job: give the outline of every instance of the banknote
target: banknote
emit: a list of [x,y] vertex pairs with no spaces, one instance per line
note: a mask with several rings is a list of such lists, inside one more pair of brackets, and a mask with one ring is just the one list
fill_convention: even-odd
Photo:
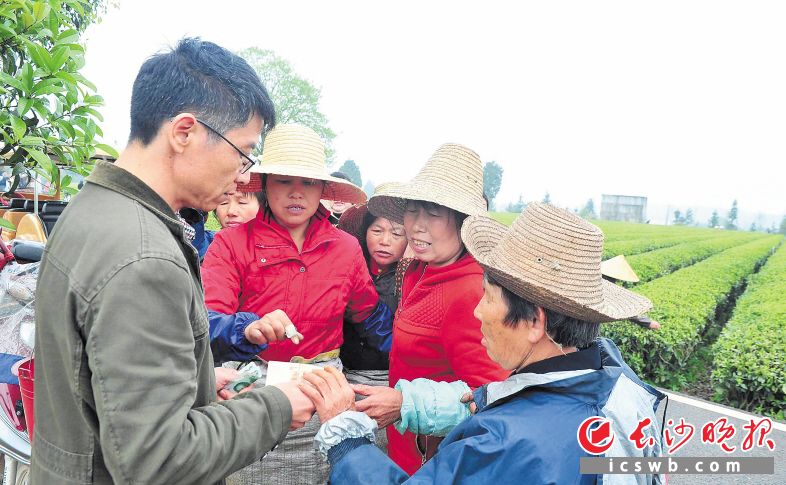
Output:
[[315,365],[275,361],[269,361],[268,365],[266,381],[265,385],[269,385],[287,382],[297,382],[301,380],[303,375],[316,369],[320,369],[320,367]]
[[247,363],[238,368],[240,376],[235,380],[227,384],[224,388],[233,392],[237,392],[249,386],[262,377],[262,373],[259,367],[253,363]]

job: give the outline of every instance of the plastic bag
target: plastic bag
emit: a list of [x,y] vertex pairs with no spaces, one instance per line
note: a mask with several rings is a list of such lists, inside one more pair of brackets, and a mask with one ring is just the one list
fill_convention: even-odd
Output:
[[40,263],[22,264],[13,262],[6,265],[0,272],[0,352],[20,355],[28,357],[32,355],[34,347],[35,321],[35,313],[34,309],[36,284]]

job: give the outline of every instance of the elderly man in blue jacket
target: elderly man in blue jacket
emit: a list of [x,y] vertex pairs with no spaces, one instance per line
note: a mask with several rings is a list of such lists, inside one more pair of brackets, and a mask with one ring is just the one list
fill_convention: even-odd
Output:
[[[483,343],[490,357],[512,373],[507,380],[482,386],[469,395],[474,402],[463,404],[459,401],[465,387],[460,383],[435,383],[425,380],[397,383],[404,396],[398,428],[429,434],[447,433],[436,454],[411,478],[371,444],[376,423],[363,413],[353,411],[354,394],[340,373],[319,371],[306,377],[300,388],[313,400],[323,424],[315,441],[332,465],[331,483],[601,483],[661,483],[658,474],[605,475],[580,474],[580,458],[593,456],[579,445],[577,432],[588,419],[595,416],[608,420],[614,440],[596,454],[618,457],[658,457],[661,453],[661,438],[654,424],[656,409],[664,395],[640,380],[624,361],[612,341],[598,338],[600,323],[640,315],[651,307],[649,300],[602,279],[600,269],[604,234],[595,226],[564,210],[543,203],[530,204],[509,229],[485,216],[472,216],[464,222],[461,235],[467,248],[485,269],[484,294],[474,313],[482,323]],[[640,447],[627,438],[640,434]],[[640,426],[649,417],[650,426]]]

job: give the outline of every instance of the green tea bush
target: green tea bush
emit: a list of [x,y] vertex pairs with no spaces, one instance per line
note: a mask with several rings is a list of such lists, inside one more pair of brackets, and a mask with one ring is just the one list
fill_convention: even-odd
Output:
[[714,360],[713,382],[716,388],[716,397],[732,405],[760,413],[767,413],[783,420],[786,407],[786,245],[783,245],[768,261],[759,272],[751,277],[746,291],[738,300],[732,316],[713,348]]
[[641,283],[653,280],[683,267],[688,266],[727,249],[753,240],[768,237],[762,233],[738,232],[724,232],[720,236],[710,239],[703,238],[697,241],[683,243],[664,248],[630,256],[627,260],[638,276]]
[[726,231],[688,226],[667,226],[661,225],[632,223],[615,221],[593,220],[591,222],[600,228],[604,233],[606,243],[628,240],[645,238],[659,239],[665,237],[688,237],[696,235],[700,235],[711,238],[728,233]]
[[767,236],[726,250],[692,266],[680,270],[636,287],[634,291],[650,298],[654,306],[649,315],[662,324],[662,329],[655,331],[643,329],[637,326],[618,323],[607,324],[602,332],[616,342],[623,352],[629,365],[637,372],[659,385],[676,386],[679,382],[680,370],[686,367],[689,358],[701,343],[704,332],[714,320],[717,309],[725,304],[734,290],[742,285],[746,277],[753,272],[760,261],[764,260],[781,240],[783,236]]
[[603,259],[608,259],[620,255],[629,256],[674,246],[681,244],[707,239],[707,235],[687,235],[679,234],[677,235],[654,237],[644,237],[635,239],[615,240],[604,244]]

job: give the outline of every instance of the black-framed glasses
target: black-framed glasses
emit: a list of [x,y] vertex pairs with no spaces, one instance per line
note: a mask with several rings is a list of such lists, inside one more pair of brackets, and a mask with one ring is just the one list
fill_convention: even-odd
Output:
[[239,153],[244,159],[240,172],[242,174],[246,173],[257,163],[247,155],[221,133],[205,122],[197,118],[196,121],[218,136],[227,143]]

